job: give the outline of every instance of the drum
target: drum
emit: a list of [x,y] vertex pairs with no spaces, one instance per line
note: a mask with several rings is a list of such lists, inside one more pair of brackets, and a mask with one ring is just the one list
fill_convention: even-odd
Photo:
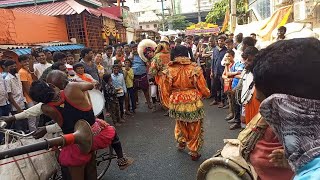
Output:
[[243,168],[234,161],[230,159],[226,158],[224,158],[220,156],[221,157],[215,157],[208,159],[201,164],[197,174],[197,180],[253,180],[253,178],[247,170]]
[[102,112],[105,107],[105,100],[103,95],[99,90],[93,89],[88,91],[92,106],[94,113],[95,116],[99,116]]

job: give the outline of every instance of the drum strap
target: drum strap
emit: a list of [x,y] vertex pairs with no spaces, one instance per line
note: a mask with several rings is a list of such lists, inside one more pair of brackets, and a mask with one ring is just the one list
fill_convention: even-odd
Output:
[[[250,154],[255,147],[256,144],[259,140],[264,134],[268,126],[266,122],[262,121],[262,117],[260,113],[259,113],[252,119],[251,124],[249,123],[247,128],[245,129],[249,132],[245,132],[246,134],[246,136],[241,139],[240,138],[241,144],[241,153],[243,158],[247,161],[249,160]],[[241,132],[239,135],[240,136]]]

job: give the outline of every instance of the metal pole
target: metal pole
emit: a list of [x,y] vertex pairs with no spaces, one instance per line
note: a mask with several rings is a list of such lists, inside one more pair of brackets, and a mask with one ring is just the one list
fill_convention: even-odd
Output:
[[230,20],[231,24],[230,28],[230,32],[231,32],[233,33],[236,27],[236,0],[230,0],[230,6],[231,4],[230,11],[230,15],[231,13]]
[[56,138],[45,140],[41,142],[24,146],[18,147],[16,148],[3,151],[0,152],[0,160],[20,155],[25,154],[32,152],[46,149],[57,146],[62,146],[64,143],[64,138],[62,137],[58,137]]
[[162,20],[163,22],[162,23],[163,31],[165,31],[165,26],[164,22],[165,24],[164,11],[164,0],[161,0],[162,6]]
[[201,10],[200,4],[200,0],[198,0],[198,23],[202,22],[201,21],[201,13],[200,8]]

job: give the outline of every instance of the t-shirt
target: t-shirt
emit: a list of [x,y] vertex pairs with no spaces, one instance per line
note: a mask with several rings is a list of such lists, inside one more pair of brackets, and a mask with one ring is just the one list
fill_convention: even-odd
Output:
[[[14,100],[18,105],[21,109],[25,109],[25,99],[23,95],[22,83],[21,83],[20,79],[19,74],[16,74],[16,76],[11,75],[13,74],[8,73],[5,80],[7,85],[6,89],[8,93],[11,93]],[[13,106],[12,105],[12,110],[15,111],[17,111],[17,109]]]
[[1,75],[0,80],[0,106],[4,106],[9,104],[8,98],[8,94],[6,90],[7,84],[6,86],[6,82],[2,77]]
[[[30,87],[33,81],[32,76],[28,71],[23,68],[21,68],[18,73],[20,76],[21,83],[22,82],[27,82]],[[27,94],[24,90],[23,92],[25,99],[26,97],[26,102],[29,103],[33,101],[29,95],[30,94]]]
[[43,64],[39,63],[35,63],[37,64],[34,64],[34,72],[37,78],[40,79],[40,78],[43,73],[47,68],[52,66],[52,64],[48,63]]
[[[230,72],[242,72],[244,70],[245,66],[245,64],[240,61],[237,62],[232,66],[230,70],[232,71]],[[240,78],[233,78],[232,85],[232,89],[236,87],[238,85],[239,79]]]
[[123,70],[123,71],[125,75],[125,79],[126,87],[128,88],[132,88],[134,83],[134,75],[132,67],[131,69],[130,67],[129,71],[126,71],[124,67]]
[[100,80],[100,78],[98,72],[97,66],[93,63],[92,64],[90,67],[84,60],[81,60],[80,63],[82,63],[84,65],[85,73],[86,73],[92,76],[94,80],[95,79],[98,83]]
[[146,64],[138,55],[134,55],[134,57],[132,63],[132,68],[135,76],[136,75],[142,75],[147,73],[147,68]]

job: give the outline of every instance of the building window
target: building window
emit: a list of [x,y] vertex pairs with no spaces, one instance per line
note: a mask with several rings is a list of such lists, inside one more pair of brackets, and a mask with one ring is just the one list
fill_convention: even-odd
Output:
[[134,3],[139,3],[139,0],[134,0]]
[[142,26],[140,26],[140,29],[142,29]]
[[140,12],[135,12],[135,15],[138,17],[140,17]]
[[150,25],[146,25],[146,28],[150,28]]
[[157,24],[154,24],[154,28],[157,28]]
[[141,10],[141,14],[144,14],[146,12],[142,11]]

